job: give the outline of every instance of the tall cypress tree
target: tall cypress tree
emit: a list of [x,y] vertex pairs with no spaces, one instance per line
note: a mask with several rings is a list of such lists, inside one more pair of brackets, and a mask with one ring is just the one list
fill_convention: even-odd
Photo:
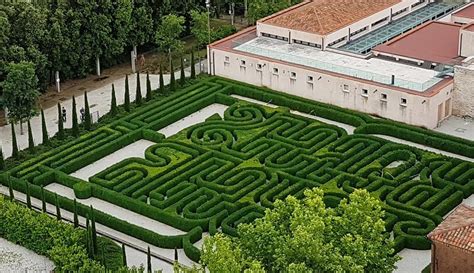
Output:
[[60,103],[57,104],[58,112],[58,137],[59,139],[63,139],[65,135],[64,134],[64,127],[62,114],[61,107]]
[[75,96],[73,96],[72,103],[72,132],[75,137],[79,136],[79,129],[77,113],[77,108],[75,98]]
[[46,204],[45,197],[44,186],[41,186],[41,194],[42,208],[42,212],[45,213],[46,213]]
[[126,75],[125,82],[125,92],[124,105],[125,111],[130,112],[130,95],[129,86],[128,75]]
[[175,91],[176,85],[176,81],[174,71],[173,63],[171,61],[170,68],[170,83],[169,85],[170,91]]
[[30,189],[29,184],[30,183],[26,182],[26,197],[27,207],[31,209],[31,200]]
[[5,169],[5,162],[3,153],[2,148],[0,145],[0,171],[4,169]]
[[142,102],[141,86],[140,81],[140,76],[139,72],[137,72],[136,89],[136,96],[135,101],[136,105],[140,106]]
[[34,139],[33,140],[33,135],[32,131],[31,124],[30,120],[27,121],[28,133],[28,149],[31,151],[33,151],[35,146]]
[[45,119],[44,111],[45,110],[41,109],[41,113],[42,131],[42,143],[44,144],[48,144],[49,140],[48,131],[47,132],[47,127]]
[[149,74],[147,71],[146,84],[146,89],[147,87],[146,94],[146,101],[150,101],[152,98],[152,91],[150,79]]
[[18,158],[19,154],[18,146],[17,141],[14,125],[12,122],[11,126],[12,134],[12,155],[14,158]]
[[150,248],[148,245],[147,254],[147,271],[148,273],[152,273],[151,255]]
[[85,115],[84,120],[84,125],[86,130],[90,130],[92,126],[91,119],[91,114],[89,105],[88,101],[87,92],[85,92],[84,95],[84,102],[85,106],[84,115]]
[[78,215],[77,206],[77,202],[75,198],[74,200],[74,209],[73,207],[74,211],[74,227],[77,228],[79,227],[79,222]]
[[191,53],[191,73],[190,77],[191,79],[195,79],[196,77],[195,65],[194,54],[194,50],[192,50]]
[[125,246],[122,242],[122,249],[123,265],[125,267],[127,267],[127,263],[126,252]]
[[181,67],[180,74],[180,85],[182,86],[184,85],[186,80],[185,72],[184,61],[182,56],[180,62]]
[[94,253],[98,253],[97,240],[97,235],[95,223],[95,219],[94,210],[91,204],[90,208],[91,220],[91,230],[92,240],[92,244],[94,251]]
[[90,222],[89,218],[89,214],[86,214],[86,248],[89,258],[91,258],[92,259],[94,255],[93,250],[91,237]]
[[175,246],[174,253],[174,261],[177,262],[178,260],[178,251],[176,247]]
[[162,64],[160,64],[159,81],[159,91],[162,95],[163,94],[165,93],[164,89],[165,91],[164,78],[163,73],[163,69]]
[[15,197],[14,199],[14,193],[12,183],[10,176],[11,175],[7,175],[7,179],[9,188],[9,195],[10,201],[14,201]]
[[112,116],[116,116],[118,112],[117,105],[115,89],[114,84],[112,84],[112,93],[111,104],[111,108],[110,112]]
[[57,220],[61,220],[62,219],[61,214],[59,201],[58,196],[59,195],[55,194],[55,200],[56,212],[56,216]]

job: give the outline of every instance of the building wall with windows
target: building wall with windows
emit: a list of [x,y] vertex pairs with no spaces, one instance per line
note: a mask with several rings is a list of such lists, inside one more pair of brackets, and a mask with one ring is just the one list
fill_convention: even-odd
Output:
[[442,87],[437,86],[437,92],[428,92],[403,91],[398,88],[333,73],[316,70],[306,67],[264,58],[221,49],[213,48],[210,53],[210,74],[229,78],[314,100],[375,115],[386,118],[406,123],[429,128],[435,128],[444,119],[452,114],[452,94],[453,84],[452,80],[445,82]]

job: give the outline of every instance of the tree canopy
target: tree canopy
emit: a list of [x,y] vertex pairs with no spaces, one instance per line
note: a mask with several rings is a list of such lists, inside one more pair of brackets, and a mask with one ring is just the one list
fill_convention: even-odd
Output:
[[178,16],[174,14],[169,14],[171,15],[166,15],[162,17],[161,23],[158,28],[155,37],[156,43],[160,49],[164,52],[168,52],[169,49],[173,52],[180,52],[183,47],[183,42],[179,38],[181,34],[184,30],[184,26],[185,20],[183,16]]
[[380,201],[364,190],[357,190],[335,208],[327,208],[323,200],[323,191],[319,189],[305,190],[303,201],[290,196],[283,200],[276,200],[273,209],[266,209],[265,216],[250,223],[238,225],[238,238],[233,238],[220,234],[207,238],[204,243],[201,259],[203,264],[212,272],[392,272],[399,257],[394,255],[393,242],[385,231],[384,214]]

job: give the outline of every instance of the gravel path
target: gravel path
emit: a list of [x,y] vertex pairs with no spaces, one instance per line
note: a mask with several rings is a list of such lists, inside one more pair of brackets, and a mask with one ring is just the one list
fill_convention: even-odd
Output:
[[4,239],[0,237],[0,272],[10,273],[41,272],[52,272],[55,266],[47,257],[41,256],[26,248],[15,244]]

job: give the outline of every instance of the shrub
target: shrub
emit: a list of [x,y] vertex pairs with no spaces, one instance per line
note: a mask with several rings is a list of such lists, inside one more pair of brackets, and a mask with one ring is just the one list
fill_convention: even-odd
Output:
[[79,183],[75,183],[73,187],[75,195],[78,199],[87,199],[91,197],[92,197],[92,187],[89,183],[85,182],[77,182]]

